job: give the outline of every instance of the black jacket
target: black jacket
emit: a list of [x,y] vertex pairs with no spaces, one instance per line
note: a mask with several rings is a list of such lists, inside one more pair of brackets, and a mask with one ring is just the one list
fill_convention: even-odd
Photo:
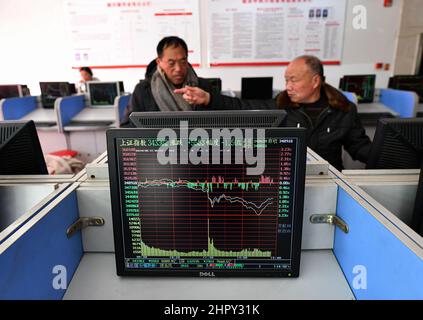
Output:
[[322,157],[339,170],[343,169],[342,160],[342,145],[347,150],[354,160],[359,160],[366,163],[372,142],[366,134],[357,113],[357,107],[352,103],[339,91],[327,84],[323,84],[323,89],[326,94],[328,101],[328,105],[320,114],[314,126],[310,118],[302,109],[299,104],[292,102],[285,91],[278,95],[276,99],[277,107],[287,111],[286,125],[293,127],[301,126],[307,129],[307,145]]
[[[132,126],[129,120],[129,115],[133,112],[139,112],[160,111],[160,110],[153,96],[151,86],[151,79],[157,67],[154,60],[152,61],[147,68],[145,80],[141,80],[136,86],[125,112],[124,118],[121,124],[122,127]],[[217,92],[214,93],[208,80],[200,77],[198,79],[199,83],[198,87],[210,93],[210,102],[208,106],[198,105],[192,105],[193,110],[237,110],[241,109],[241,104],[240,99],[224,96]]]

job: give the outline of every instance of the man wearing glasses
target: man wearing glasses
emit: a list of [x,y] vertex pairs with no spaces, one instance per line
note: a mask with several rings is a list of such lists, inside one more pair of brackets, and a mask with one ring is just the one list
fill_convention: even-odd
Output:
[[240,100],[213,93],[208,80],[198,77],[188,61],[188,47],[184,40],[174,36],[162,38],[157,47],[157,58],[147,67],[145,79],[137,84],[125,113],[125,117],[122,123],[123,127],[128,124],[128,118],[131,112],[154,111],[180,111],[199,110],[222,109],[240,109]]

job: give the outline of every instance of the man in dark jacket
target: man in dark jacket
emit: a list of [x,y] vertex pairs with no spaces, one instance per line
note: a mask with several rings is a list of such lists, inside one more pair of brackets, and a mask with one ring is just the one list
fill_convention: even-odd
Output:
[[177,37],[165,37],[159,43],[157,47],[157,57],[147,68],[145,80],[141,81],[135,88],[125,113],[121,126],[129,126],[129,116],[131,112],[154,111],[176,111],[230,109],[240,109],[240,100],[223,96],[217,93],[213,93],[208,80],[197,77],[196,73],[188,62],[188,49],[184,40]]
[[285,73],[286,91],[282,92],[276,99],[277,107],[287,111],[286,126],[307,127],[307,145],[337,169],[342,171],[342,145],[347,150],[354,160],[367,161],[371,143],[357,115],[357,107],[346,98],[341,92],[324,82],[323,66],[319,59],[313,56],[300,56],[290,63]]

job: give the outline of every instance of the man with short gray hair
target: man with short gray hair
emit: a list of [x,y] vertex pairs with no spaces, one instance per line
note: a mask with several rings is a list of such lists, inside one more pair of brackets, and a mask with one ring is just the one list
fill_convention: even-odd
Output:
[[287,110],[286,126],[307,127],[307,145],[340,171],[343,169],[342,158],[342,146],[347,150],[354,160],[367,161],[371,145],[371,141],[366,134],[358,116],[356,105],[351,102],[339,91],[325,82],[323,66],[317,57],[306,55],[297,58],[289,64],[285,73],[286,90],[276,97],[277,108]]

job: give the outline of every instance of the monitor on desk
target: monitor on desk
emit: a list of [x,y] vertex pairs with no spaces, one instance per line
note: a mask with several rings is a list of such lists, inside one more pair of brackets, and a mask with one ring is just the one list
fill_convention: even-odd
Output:
[[371,169],[421,169],[420,176],[420,180],[417,191],[411,227],[423,237],[423,118],[410,118],[406,119],[383,119],[379,120],[366,168]]
[[[157,129],[112,129],[107,132],[109,170],[117,271],[118,275],[135,275],[158,276],[162,275],[211,277],[226,276],[261,276],[294,277],[299,276],[304,189],[306,150],[305,133],[303,128],[274,128],[265,130],[265,137],[247,136],[247,129],[238,129],[239,136],[222,138],[218,135],[214,136],[213,129],[202,129],[198,127],[164,133]],[[248,174],[252,162],[237,157],[252,151],[258,155],[260,150],[263,171]],[[212,156],[226,159],[224,165],[218,161],[206,161],[206,157]],[[170,157],[176,161],[163,162],[163,157]],[[184,147],[190,148],[190,152],[184,153]]]
[[224,111],[216,110],[211,112],[207,111],[191,111],[169,112],[134,112],[130,114],[130,120],[137,128],[180,128],[180,121],[188,121],[190,127],[212,128],[217,127],[232,127],[243,128],[258,127],[262,128],[275,127],[280,127],[284,126],[284,121],[286,117],[286,110],[238,110]]
[[22,97],[26,95],[25,92],[25,88],[27,88],[26,86],[22,85],[15,84],[13,85],[0,85],[0,99],[13,98]]
[[87,82],[87,91],[89,99],[89,103],[91,107],[113,107],[115,102],[115,98],[121,95],[124,91],[124,86],[122,81],[106,82],[95,81]]
[[209,82],[211,93],[216,94],[220,94],[222,90],[222,80],[219,78],[204,78]]
[[394,76],[389,79],[388,88],[400,90],[410,91],[414,91],[419,97],[419,102],[422,103],[423,101],[423,76],[415,75],[397,75],[395,76]]
[[25,175],[48,174],[46,165],[37,133],[34,122],[32,121],[24,122],[26,121],[2,121],[0,124],[0,175]]
[[54,108],[55,102],[57,98],[69,96],[76,93],[75,85],[67,82],[40,82],[41,96],[42,104],[44,108],[50,108],[48,109]]
[[346,75],[340,79],[340,84],[339,88],[343,91],[352,92],[356,94],[359,103],[370,103],[374,101],[375,83],[376,75],[372,74],[366,75]]
[[273,98],[273,77],[253,77],[249,78],[242,78],[241,89],[241,99],[252,100],[267,100]]

